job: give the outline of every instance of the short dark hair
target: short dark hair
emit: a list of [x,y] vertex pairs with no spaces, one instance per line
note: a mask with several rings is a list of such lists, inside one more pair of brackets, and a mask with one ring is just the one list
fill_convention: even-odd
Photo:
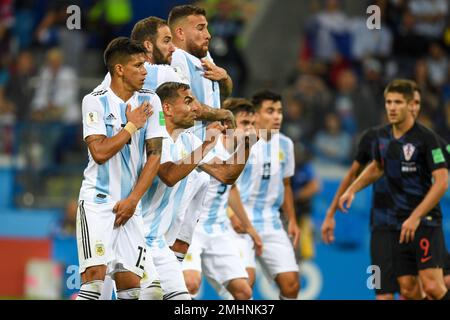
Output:
[[226,109],[231,111],[235,116],[240,112],[248,113],[251,114],[255,113],[255,108],[252,103],[248,100],[244,98],[229,98],[224,101],[224,102],[222,106],[223,109]]
[[276,102],[278,101],[282,101],[282,99],[281,95],[270,90],[266,89],[256,92],[252,97],[252,103],[257,111],[261,108],[262,104],[263,101],[267,100]]
[[161,26],[168,26],[167,21],[158,17],[151,16],[140,20],[135,24],[131,33],[131,39],[132,39],[141,43],[145,42],[149,37],[151,41],[153,43],[155,43],[158,30]]
[[414,99],[414,92],[417,87],[413,84],[415,83],[410,80],[404,79],[395,79],[389,83],[385,89],[384,94],[385,98],[388,93],[398,93],[403,95],[407,102],[408,102]]
[[185,18],[191,15],[199,15],[206,16],[206,11],[202,8],[197,6],[191,5],[181,5],[173,7],[169,14],[168,19],[168,23],[171,28],[181,19]]
[[119,37],[112,40],[108,45],[104,52],[104,62],[107,68],[112,76],[114,72],[114,67],[117,63],[126,64],[130,58],[131,55],[137,54],[146,53],[146,51],[142,44],[139,43],[126,37]]
[[165,101],[171,100],[178,97],[178,89],[187,90],[191,88],[188,84],[175,82],[166,82],[162,84],[156,89],[156,94],[158,95],[162,103],[167,102]]

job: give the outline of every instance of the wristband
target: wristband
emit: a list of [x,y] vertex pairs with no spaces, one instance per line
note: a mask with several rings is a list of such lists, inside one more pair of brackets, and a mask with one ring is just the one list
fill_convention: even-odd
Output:
[[135,125],[131,122],[127,122],[127,123],[124,128],[124,130],[125,130],[130,133],[131,137],[137,130],[137,129]]

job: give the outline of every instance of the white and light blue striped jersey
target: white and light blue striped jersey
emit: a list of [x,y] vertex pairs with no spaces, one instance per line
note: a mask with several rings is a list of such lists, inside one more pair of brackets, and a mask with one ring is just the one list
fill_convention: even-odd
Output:
[[[147,71],[147,73],[143,87],[145,89],[154,91],[162,84],[168,82],[177,82],[189,84],[185,79],[184,81],[172,66],[166,65],[161,65],[151,64],[145,61],[144,66]],[[107,73],[104,79],[101,84],[94,89],[94,91],[99,91],[109,87],[111,82],[111,78],[110,73]]]
[[148,101],[152,104],[154,112],[147,121],[145,126],[133,134],[130,140],[117,154],[101,165],[95,162],[88,149],[89,163],[84,172],[84,177],[79,196],[81,200],[98,203],[115,202],[127,198],[135,184],[146,160],[145,149],[145,140],[157,137],[163,137],[167,135],[164,122],[159,120],[159,115],[162,111],[160,99],[157,95],[147,90],[141,90],[133,95],[129,100],[125,102],[115,94],[109,87],[109,89],[93,92],[84,97],[82,104],[83,135],[84,139],[91,135],[103,135],[109,138],[119,133],[127,123],[126,112],[127,104],[131,105],[132,110],[141,105],[144,101]]
[[251,154],[245,167],[237,182],[241,197],[243,203],[251,222],[257,231],[282,228],[280,217],[280,207],[282,206],[284,198],[284,188],[283,179],[294,176],[295,166],[294,149],[292,140],[281,133],[273,135],[269,141],[261,139],[252,147]]
[[[202,228],[204,232],[210,234],[227,231],[226,223],[228,219],[226,211],[231,186],[223,183],[213,177],[211,177],[205,197],[202,204],[197,228]],[[217,143],[213,150],[209,153],[202,162],[207,163],[216,157],[222,160],[226,160],[230,158],[231,154],[226,149],[222,142],[222,137]]]
[[[142,209],[144,224],[144,230],[148,245],[155,239],[164,236],[175,221],[178,215],[184,212],[188,204],[182,200],[188,197],[189,190],[186,188],[188,180],[198,174],[195,170],[172,187],[167,186],[159,177],[156,177],[151,187],[142,198]],[[196,149],[201,146],[202,142],[191,133],[185,131],[179,135],[175,141],[170,137],[164,139],[163,143],[161,159],[161,164],[168,162],[175,162],[184,158],[190,154]]]
[[[206,78],[203,76],[204,72],[200,59],[179,48],[178,48],[173,52],[171,65],[183,80],[187,81],[190,86],[194,96],[202,103],[214,108],[221,108],[219,83]],[[196,121],[193,129],[196,135],[204,142],[205,134],[206,122],[202,121]],[[207,59],[213,61],[208,52]]]

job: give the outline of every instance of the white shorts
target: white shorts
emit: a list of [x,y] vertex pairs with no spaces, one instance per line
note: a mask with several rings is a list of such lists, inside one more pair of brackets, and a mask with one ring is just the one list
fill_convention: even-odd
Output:
[[129,271],[134,273],[140,277],[144,275],[144,265],[146,252],[142,218],[138,211],[128,220],[126,224],[114,229],[114,223],[116,215],[113,212],[114,203],[97,204],[80,200],[77,213],[76,229],[79,264],[80,265],[79,272],[82,273],[89,267],[99,265],[106,265],[112,274],[118,271]]
[[[273,279],[280,273],[289,272],[299,272],[299,268],[295,258],[295,252],[292,243],[284,229],[280,229],[276,230],[272,229],[273,230],[263,231],[259,233],[263,244],[263,250],[262,255],[258,258],[264,271]],[[253,257],[255,257],[254,249],[252,249],[253,253]]]
[[181,201],[185,204],[187,204],[185,209],[177,218],[166,234],[167,243],[171,246],[175,241],[177,239],[181,240],[189,244],[191,244],[195,228],[201,212],[201,208],[204,198],[207,193],[209,183],[211,176],[204,172],[194,172],[189,178],[186,190],[190,191],[188,195]]
[[192,243],[183,262],[183,270],[195,270],[203,273],[207,278],[212,279],[225,286],[231,280],[241,278],[248,278],[243,261],[239,256],[239,252],[233,240],[228,232],[216,234],[208,234],[201,228],[197,228],[194,234]]
[[238,250],[240,257],[244,264],[245,268],[249,268],[256,269],[255,253],[253,240],[251,238],[248,234],[237,234],[231,226],[227,229]]
[[153,262],[160,279],[161,287],[164,293],[164,300],[175,294],[188,294],[188,291],[185,282],[180,262],[178,260],[163,238],[157,238],[150,242],[152,243],[147,242],[147,253],[151,255],[153,259]]
[[140,285],[141,283],[141,288],[146,288],[156,280],[160,280],[160,278],[155,266],[153,260],[152,256],[149,251],[149,249],[147,246],[146,251],[147,253],[145,257],[144,268],[144,274],[141,280]]

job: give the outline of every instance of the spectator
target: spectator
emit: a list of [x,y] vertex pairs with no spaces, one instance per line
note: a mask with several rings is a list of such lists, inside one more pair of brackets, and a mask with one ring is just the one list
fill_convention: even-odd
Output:
[[449,66],[449,61],[445,52],[441,45],[437,42],[433,42],[430,46],[429,55],[426,61],[427,65],[429,82],[432,87],[434,87],[435,91],[442,86],[443,86],[447,79],[447,75]]
[[408,8],[414,17],[416,21],[414,28],[415,32],[419,35],[421,35],[431,40],[436,40],[440,39],[445,27],[447,14],[449,9],[447,0],[410,0]]
[[349,159],[352,143],[352,139],[350,135],[342,130],[339,118],[335,113],[326,114],[325,121],[325,129],[319,132],[316,136],[314,142],[315,153],[318,161],[324,164],[336,164],[347,165],[350,159]]

